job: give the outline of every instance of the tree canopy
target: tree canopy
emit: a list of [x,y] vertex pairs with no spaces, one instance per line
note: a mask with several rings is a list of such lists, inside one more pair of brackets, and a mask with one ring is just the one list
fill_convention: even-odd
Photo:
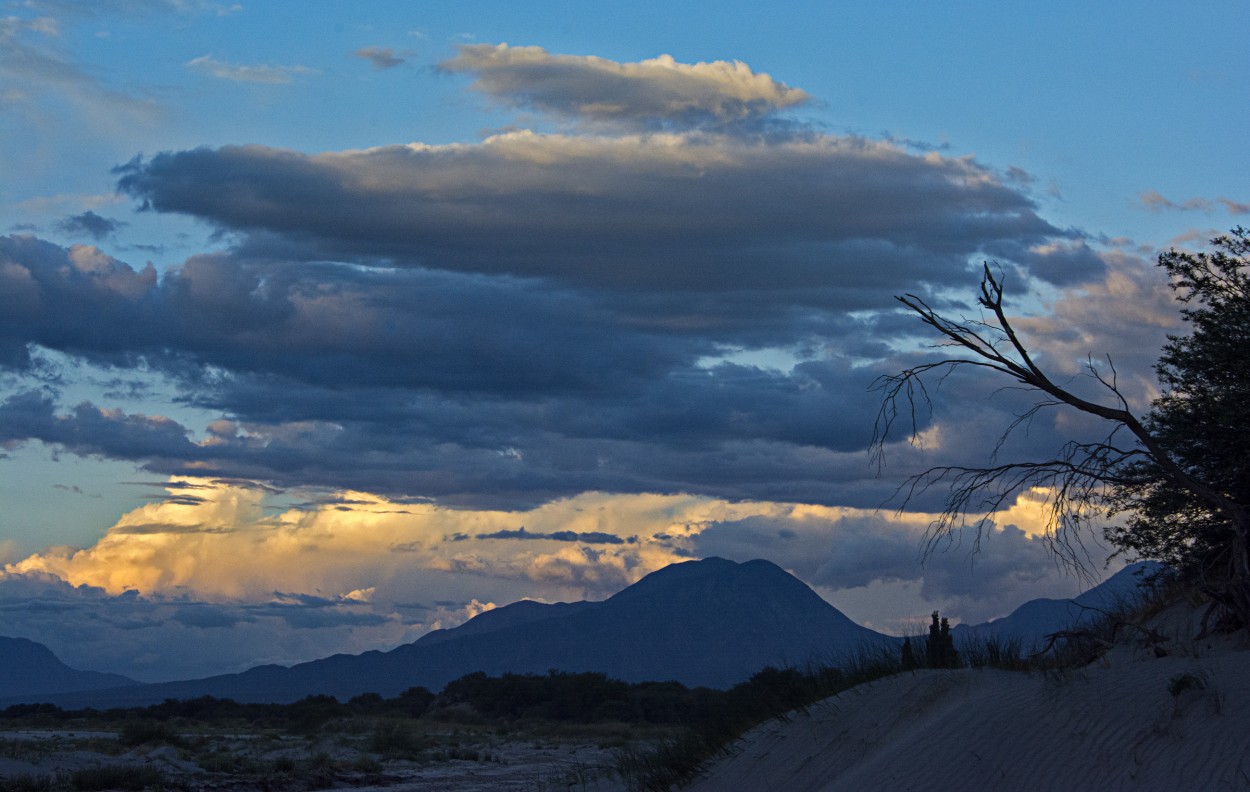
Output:
[[[1159,257],[1184,308],[1181,313],[1192,331],[1187,335],[1171,336],[1155,368],[1165,391],[1154,402],[1144,424],[1168,455],[1189,477],[1202,482],[1245,510],[1250,503],[1250,243],[1245,231],[1239,228],[1212,241],[1213,252],[1192,254],[1172,250]],[[1115,492],[1112,509],[1127,513],[1127,523],[1108,527],[1106,535],[1116,545],[1144,557],[1159,559],[1208,585],[1245,575],[1245,543],[1244,526],[1239,529],[1235,518],[1216,503],[1196,497],[1163,469],[1156,460],[1148,457],[1132,464],[1127,480]]]
[[910,418],[913,436],[917,431],[916,406],[930,397],[925,383],[964,368],[987,370],[1034,394],[1035,400],[1000,436],[996,452],[1010,432],[1047,407],[1067,408],[1102,420],[1106,430],[1099,440],[1069,440],[1053,458],[992,462],[984,467],[936,466],[912,478],[904,488],[907,498],[938,484],[949,488],[945,507],[930,536],[942,536],[964,527],[984,528],[986,517],[1012,504],[1016,495],[1033,486],[1050,492],[1049,537],[1061,553],[1079,544],[1081,532],[1095,522],[1123,513],[1123,523],[1103,523],[1104,535],[1123,552],[1163,561],[1200,584],[1237,626],[1250,627],[1250,373],[1250,239],[1243,228],[1212,240],[1210,253],[1165,252],[1158,260],[1168,275],[1189,333],[1170,337],[1155,368],[1163,390],[1144,417],[1135,416],[1117,382],[1113,365],[1100,369],[1090,361],[1085,372],[1099,384],[1102,398],[1083,396],[1044,371],[1012,325],[1003,305],[1003,280],[986,264],[977,301],[986,315],[978,320],[950,320],[914,294],[896,298],[939,335],[941,346],[955,353],[878,380],[883,397],[876,428],[875,450],[881,454],[898,418]]

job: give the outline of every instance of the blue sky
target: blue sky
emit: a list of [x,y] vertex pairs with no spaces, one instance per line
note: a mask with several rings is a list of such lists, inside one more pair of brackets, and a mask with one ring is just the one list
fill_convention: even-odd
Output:
[[[0,21],[0,276],[0,308],[0,499],[0,630],[72,651],[69,619],[43,619],[23,604],[40,597],[97,624],[81,651],[122,673],[177,676],[391,645],[518,597],[600,598],[666,562],[705,555],[770,558],[797,573],[855,619],[898,631],[937,606],[968,621],[993,617],[1029,596],[1073,594],[1079,585],[1046,558],[1032,494],[1022,498],[979,557],[960,549],[920,565],[927,501],[902,514],[876,509],[908,474],[932,464],[976,460],[1014,405],[985,382],[950,388],[918,448],[900,444],[880,478],[866,458],[875,402],[866,385],[918,355],[916,327],[892,309],[892,295],[919,291],[958,311],[986,258],[1006,267],[1024,327],[1056,371],[1077,373],[1085,355],[1112,354],[1140,405],[1152,395],[1150,364],[1177,314],[1152,262],[1169,245],[1195,248],[1249,216],[1244,3],[1104,5],[995,3],[665,4],[365,3],[57,2],[9,2]],[[1017,454],[1043,454],[1074,427],[1057,416],[1017,440]],[[194,658],[232,629],[236,655],[208,662]]]

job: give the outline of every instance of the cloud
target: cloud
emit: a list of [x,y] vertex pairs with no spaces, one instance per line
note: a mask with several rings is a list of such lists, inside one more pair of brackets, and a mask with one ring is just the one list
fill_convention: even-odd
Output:
[[[113,379],[118,367],[164,375],[185,401],[220,416],[200,427],[170,418],[81,402],[62,406],[55,390],[20,389],[0,402],[2,443],[40,441],[70,452],[136,461],[155,473],[266,480],[283,487],[313,485],[437,499],[444,504],[523,507],[586,490],[629,492],[699,492],[722,497],[876,506],[893,487],[872,477],[865,455],[879,396],[867,389],[874,378],[909,362],[888,344],[906,345],[917,329],[906,317],[860,309],[857,316],[808,304],[808,292],[780,292],[771,306],[759,291],[718,296],[594,290],[534,280],[425,270],[198,256],[160,277],[149,267],[138,271],[90,246],[63,248],[23,236],[0,240],[0,350],[11,369],[31,373],[47,366],[45,349],[100,367]],[[1054,308],[1062,323],[1022,318],[1021,326],[1061,369],[1075,373],[1090,352],[1112,351],[1124,381],[1145,394],[1152,360],[1150,339],[1174,327],[1175,313],[1140,259],[1106,254],[1104,284],[1072,287]],[[991,381],[939,413],[954,438],[996,419],[1009,424],[1013,406]],[[785,368],[761,368],[717,359],[730,346],[775,346],[799,353]],[[1039,422],[1029,437],[1038,448],[1056,436]],[[959,458],[974,462],[982,450],[969,440]]]
[[97,240],[102,240],[111,235],[126,224],[122,222],[101,216],[89,210],[80,214],[68,216],[56,224],[57,229],[64,233],[72,235],[85,235]]
[[[1128,253],[1110,252],[1101,256],[1107,270],[1102,280],[1080,284],[1064,290],[1043,314],[1015,319],[1016,328],[1027,334],[1028,341],[1050,369],[1073,375],[1082,374],[1084,364],[1095,363],[1109,377],[1113,366],[1118,374],[1118,384],[1136,410],[1143,411],[1158,393],[1158,384],[1152,368],[1168,335],[1182,331],[1179,307],[1163,276],[1143,258]],[[1078,387],[1095,385],[1086,378],[1074,384]]]
[[132,135],[136,124],[151,124],[163,115],[162,107],[151,98],[112,89],[60,43],[61,21],[56,17],[43,15],[31,17],[12,15],[0,19],[0,82],[4,83],[3,102],[6,112],[12,112],[36,129],[46,130],[60,123],[87,124],[98,133],[115,134],[125,132]]
[[240,250],[259,256],[290,255],[384,263],[484,274],[555,278],[570,284],[598,289],[730,295],[751,291],[754,300],[784,293],[826,306],[881,307],[899,283],[948,284],[967,279],[968,260],[991,249],[1005,257],[1066,235],[1037,216],[1032,201],[973,160],[909,153],[888,143],[828,135],[763,142],[718,135],[573,136],[512,132],[475,144],[411,145],[312,155],[252,145],[161,154],[124,169],[118,187],[157,211],[187,214],[248,235]]
[[97,587],[69,584],[49,574],[0,573],[0,618],[6,634],[29,638],[48,645],[60,659],[75,668],[122,673],[144,681],[165,681],[236,672],[268,662],[287,665],[340,652],[353,652],[410,641],[430,627],[409,625],[400,615],[361,612],[358,605],[344,604],[330,608],[307,608],[287,602],[214,602],[191,599],[185,594],[137,596],[134,591],[112,595]]
[[[783,446],[742,454],[756,441],[835,447],[840,453],[862,449],[874,405],[866,387],[872,376],[839,358],[806,362],[789,372],[702,362],[718,346],[685,327],[656,326],[649,298],[621,301],[528,281],[416,270],[371,271],[319,264],[255,264],[228,257],[197,257],[159,279],[151,267],[138,271],[92,247],[63,248],[22,237],[0,241],[0,345],[14,369],[34,372],[47,349],[115,371],[118,366],[165,373],[192,402],[226,414],[198,431],[171,419],[80,403],[63,408],[52,391],[15,392],[2,402],[4,442],[39,440],[73,452],[139,460],[155,471],[379,489],[395,495],[452,496],[530,503],[587,489],[672,491],[711,483],[719,470],[732,471],[735,496],[751,478],[741,461],[774,459],[761,481],[776,487]],[[752,311],[746,304],[700,307],[726,312],[711,329],[724,341],[789,334],[786,314]],[[812,452],[799,450],[791,468],[821,490],[832,471],[812,477]],[[830,316],[825,334],[835,334],[846,320]],[[656,443],[678,454],[672,461],[660,461]]]
[[299,65],[290,66],[280,65],[252,65],[236,64],[218,60],[208,54],[188,61],[185,65],[190,69],[220,79],[231,81],[274,85],[291,83],[298,76],[313,74],[315,70]]
[[[792,505],[762,515],[710,524],[690,539],[691,551],[698,556],[716,555],[740,561],[764,556],[793,572],[855,620],[898,635],[912,629],[913,621],[926,610],[939,609],[961,622],[974,623],[1000,617],[1027,600],[1042,597],[1062,598],[1077,595],[1088,579],[1059,570],[1043,538],[1013,523],[1020,519],[1036,530],[1043,520],[1039,500],[1025,495],[985,533],[978,544],[971,535],[958,535],[932,546],[928,553],[928,526],[933,515],[918,513],[894,515],[862,510],[837,509]],[[1097,576],[1105,551],[1092,547],[1096,556],[1089,572]]]
[[462,45],[456,56],[439,64],[443,71],[471,73],[476,78],[471,87],[504,104],[531,108],[556,115],[638,126],[690,128],[727,125],[760,118],[809,101],[808,94],[752,70],[742,62],[679,63],[667,55],[635,63],[620,63],[594,56],[553,55],[539,47],[513,47],[502,45]]
[[624,544],[628,542],[636,541],[635,537],[625,538],[602,532],[590,532],[560,531],[548,533],[539,533],[527,532],[523,526],[515,530],[502,530],[489,533],[477,534],[475,538],[481,540],[509,539],[516,540],[536,540],[570,542],[579,542],[587,544]]
[[[270,496],[263,490],[204,479],[173,480],[168,497],[126,513],[94,546],[83,550],[55,549],[25,559],[5,569],[10,574],[48,573],[77,585],[95,586],[115,595],[131,589],[146,595],[189,593],[206,600],[278,601],[307,608],[431,599],[440,584],[431,579],[431,589],[403,578],[414,570],[476,569],[506,580],[544,580],[569,543],[608,545],[596,558],[614,571],[609,587],[572,589],[580,596],[605,595],[678,557],[671,550],[637,541],[640,532],[681,532],[674,526],[720,514],[760,507],[735,507],[702,497],[640,495],[615,497],[590,493],[519,512],[484,510],[447,510],[431,504],[411,504],[401,509],[385,498],[361,492],[340,494],[358,505],[346,512],[327,504],[268,512]],[[183,495],[182,484],[195,484],[200,497],[190,502]],[[533,540],[521,543],[492,541],[500,537],[516,538],[519,533]],[[567,593],[570,589],[562,584],[536,593]],[[475,537],[465,542],[448,541],[457,532]],[[533,526],[535,536],[521,530],[523,525]]]
[[[200,478],[168,481],[168,498],[128,512],[94,545],[84,549],[52,548],[9,564],[0,573],[0,618],[7,632],[47,642],[71,664],[164,679],[233,671],[264,662],[292,663],[340,652],[357,652],[410,641],[429,630],[454,626],[492,606],[525,598],[547,601],[601,599],[675,561],[716,555],[742,561],[768,557],[818,589],[854,617],[901,628],[934,607],[966,621],[999,616],[1029,596],[1071,596],[1076,584],[1055,574],[1042,542],[1024,529],[1037,524],[1037,499],[1020,499],[1009,521],[992,530],[975,556],[970,541],[935,553],[921,564],[929,514],[881,514],[871,509],[721,500],[707,497],[586,493],[523,511],[441,508],[432,504],[398,504],[366,492],[335,492],[288,507],[292,496]],[[856,598],[885,589],[895,593],[866,607]],[[189,486],[202,497],[194,504],[181,498]],[[232,640],[209,651],[227,628]],[[352,511],[338,511],[330,501],[353,503]],[[142,530],[151,525],[171,525],[171,531]]]
[[[548,584],[562,591],[611,591],[652,567],[695,552],[673,525],[629,534],[568,520],[539,525],[535,511],[598,491],[628,497],[698,497],[726,503],[804,503],[870,510],[888,499],[899,477],[934,464],[922,447],[892,445],[890,479],[875,478],[865,459],[879,396],[867,389],[876,377],[934,353],[916,346],[922,328],[894,307],[897,292],[926,293],[942,310],[963,311],[980,258],[1000,259],[1027,310],[1019,322],[1058,369],[1075,373],[1089,352],[1131,350],[1123,378],[1146,393],[1145,339],[1166,330],[1166,293],[1150,286],[1147,263],[1042,219],[1022,174],[917,145],[758,125],[802,101],[802,93],[739,64],[617,63],[516,48],[468,48],[444,65],[470,72],[499,101],[593,121],[552,135],[516,130],[475,143],[398,145],[315,154],[251,145],[166,152],[118,168],[119,187],[150,210],[186,214],[213,224],[233,245],[156,273],[85,245],[62,247],[27,236],[0,238],[0,365],[15,376],[0,400],[0,441],[7,449],[38,441],[59,452],[131,461],[156,474],[263,483],[272,488],[335,493],[281,518],[201,520],[217,493],[188,487],[116,528],[85,555],[50,553],[30,563],[114,591],[124,577],[161,593],[192,584],[220,596],[254,596],[271,569],[209,573],[214,551],[283,537],[317,557],[295,525],[368,525],[390,559],[421,563],[432,574]],[[976,377],[946,386],[921,427],[945,462],[984,461],[987,425],[1009,422],[1020,408],[1018,396]],[[150,381],[143,407],[116,408],[120,395],[81,396],[83,383],[122,375]],[[1070,429],[1048,414],[1005,450],[1043,453]],[[317,583],[328,599],[375,584],[341,570]],[[773,539],[785,545],[802,523],[786,516]],[[495,591],[465,590],[455,597],[500,600]],[[1055,301],[1050,314],[1040,311],[1033,288]],[[600,88],[609,104],[591,105],[584,96]],[[343,490],[375,493],[357,504]],[[934,493],[912,505],[930,510]],[[458,518],[431,517],[450,506]]]
[[1153,212],[1168,211],[1199,211],[1209,215],[1221,208],[1230,215],[1243,215],[1250,214],[1250,202],[1238,201],[1222,196],[1212,200],[1207,198],[1195,197],[1177,202],[1169,199],[1155,191],[1145,191],[1140,196],[1140,200],[1143,206]]
[[376,46],[369,46],[357,50],[352,54],[356,57],[369,61],[374,68],[380,70],[392,69],[406,62],[404,58],[397,56],[392,48]]
[[160,416],[129,415],[117,409],[101,409],[87,403],[80,404],[67,415],[56,415],[54,402],[47,392],[24,391],[7,398],[0,406],[0,414],[5,428],[0,435],[0,442],[37,439],[83,456],[102,455],[118,458],[139,458],[170,454],[187,455],[192,447],[185,428],[170,419]]
[[238,3],[224,3],[211,0],[105,0],[101,2],[84,4],[73,0],[24,0],[22,6],[38,11],[65,16],[80,16],[93,17],[101,14],[142,16],[155,13],[174,13],[186,15],[208,13],[217,16],[225,16],[240,12],[244,7]]

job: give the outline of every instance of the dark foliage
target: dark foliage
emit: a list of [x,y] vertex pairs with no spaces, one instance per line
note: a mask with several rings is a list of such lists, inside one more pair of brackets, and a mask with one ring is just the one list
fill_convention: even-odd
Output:
[[615,722],[662,724],[687,724],[699,719],[710,707],[719,694],[708,689],[689,689],[677,682],[648,682],[631,684],[611,679],[602,673],[568,673],[552,671],[546,675],[514,674],[492,677],[480,672],[470,674],[448,684],[431,705],[431,717],[438,717],[457,712],[469,712],[485,720],[547,720],[578,723]]
[[[1173,250],[1160,256],[1159,263],[1168,273],[1179,300],[1187,306],[1181,312],[1192,331],[1186,336],[1170,336],[1155,370],[1166,391],[1154,402],[1145,424],[1170,457],[1188,476],[1201,481],[1244,509],[1250,504],[1250,237],[1240,228],[1212,241],[1213,253],[1188,254]],[[1196,497],[1152,458],[1136,462],[1113,500],[1114,509],[1128,513],[1128,521],[1105,532],[1113,544],[1142,557],[1158,559],[1216,591],[1246,574],[1246,538],[1227,510]]]
[[926,665],[931,668],[955,668],[960,666],[960,660],[951,635],[949,622],[946,617],[940,617],[938,611],[934,611],[926,645]]
[[912,670],[918,667],[918,663],[911,642],[910,637],[905,637],[902,645],[901,652],[901,665],[904,670]]

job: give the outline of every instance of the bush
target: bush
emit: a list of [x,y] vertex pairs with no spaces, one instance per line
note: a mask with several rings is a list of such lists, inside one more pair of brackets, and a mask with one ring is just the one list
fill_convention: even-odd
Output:
[[1207,686],[1205,680],[1201,677],[1187,673],[1174,676],[1169,680],[1168,691],[1174,698],[1179,697],[1186,692],[1192,690],[1204,690]]

